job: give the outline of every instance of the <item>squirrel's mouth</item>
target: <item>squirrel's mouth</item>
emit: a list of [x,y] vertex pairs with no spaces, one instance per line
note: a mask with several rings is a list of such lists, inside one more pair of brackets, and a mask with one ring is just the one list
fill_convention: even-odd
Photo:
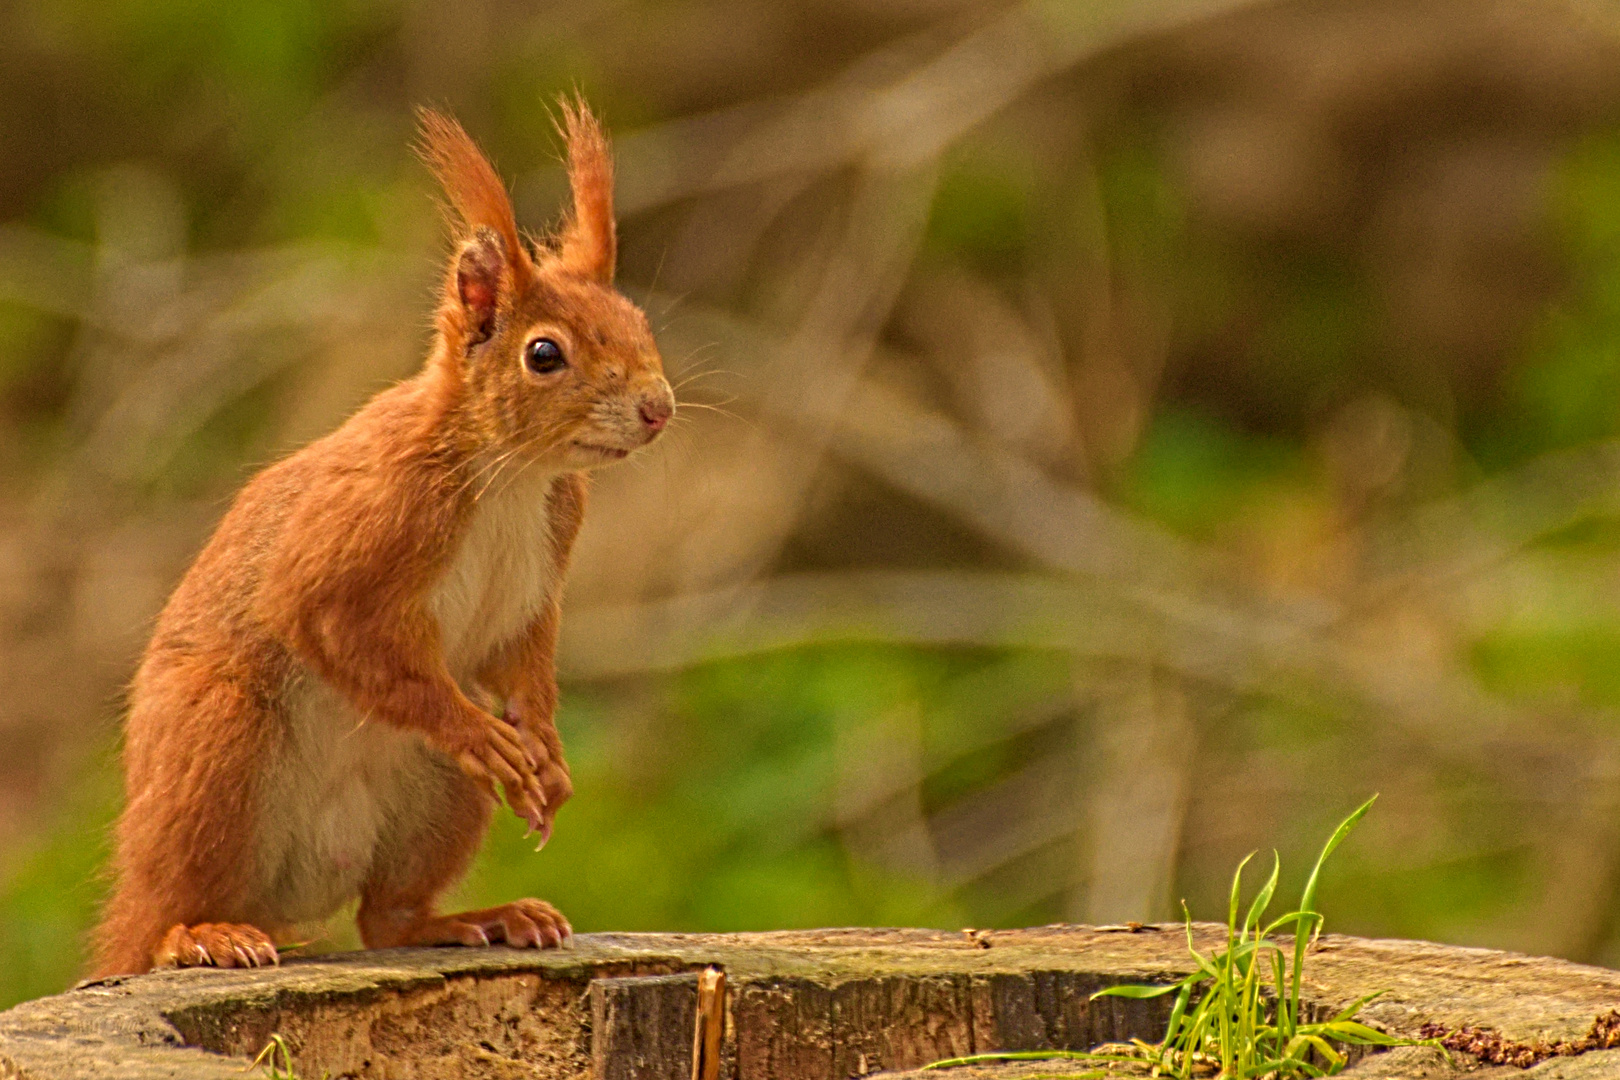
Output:
[[622,448],[605,446],[576,440],[573,445],[580,448],[600,455],[611,460],[619,460],[629,456],[630,450]]

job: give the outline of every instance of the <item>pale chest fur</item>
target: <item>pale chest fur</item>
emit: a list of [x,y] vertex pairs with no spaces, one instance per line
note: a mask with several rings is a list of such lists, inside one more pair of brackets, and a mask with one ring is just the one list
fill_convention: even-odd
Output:
[[[289,698],[289,735],[267,773],[260,849],[267,922],[299,922],[323,918],[358,894],[376,859],[433,825],[456,769],[415,735],[366,721],[343,698],[309,671]],[[518,639],[538,616],[559,585],[548,507],[551,476],[524,476],[503,486],[499,480],[478,504],[450,562],[428,596],[428,611],[438,621],[443,652],[453,677],[469,691],[479,670],[504,647]]]
[[520,636],[540,614],[559,585],[548,496],[554,477],[546,474],[523,474],[511,481],[497,480],[478,502],[450,564],[429,595],[429,610],[438,622],[444,654],[453,676],[465,684],[493,654]]

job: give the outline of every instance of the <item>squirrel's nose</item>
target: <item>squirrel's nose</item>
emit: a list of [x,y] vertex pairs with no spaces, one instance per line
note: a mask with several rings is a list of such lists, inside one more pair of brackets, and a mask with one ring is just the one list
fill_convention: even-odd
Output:
[[639,409],[641,419],[650,432],[656,434],[666,426],[673,413],[673,402],[666,397],[660,397],[644,399]]

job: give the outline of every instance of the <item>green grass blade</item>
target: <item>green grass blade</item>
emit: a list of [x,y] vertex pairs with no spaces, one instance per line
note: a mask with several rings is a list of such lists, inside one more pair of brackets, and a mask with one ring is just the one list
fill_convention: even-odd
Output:
[[1127,984],[1109,987],[1091,994],[1090,1001],[1102,997],[1118,997],[1130,999],[1147,999],[1156,998],[1181,989],[1189,983],[1185,978],[1181,982],[1169,984]]
[[1294,955],[1287,998],[1291,1009],[1297,1018],[1299,1014],[1301,980],[1305,955],[1315,929],[1322,920],[1317,913],[1306,911],[1301,913],[1301,917],[1295,928]]
[[1329,1063],[1327,1073],[1334,1073],[1343,1067],[1348,1059],[1320,1036],[1302,1034],[1297,1036],[1291,1048],[1290,1056],[1303,1064],[1307,1063],[1306,1053],[1313,1050]]
[[1280,871],[1280,857],[1274,849],[1274,862],[1273,869],[1266,883],[1257,894],[1244,921],[1244,930],[1246,936],[1250,930],[1257,930],[1265,912],[1269,906],[1278,883]]
[[1281,949],[1274,949],[1271,956],[1277,1012],[1276,1025],[1281,1040],[1284,1044],[1293,1037],[1298,1018],[1293,1013],[1286,995],[1287,980],[1285,955]]
[[1241,1071],[1260,1053],[1268,1025],[1264,1024],[1266,1008],[1260,997],[1264,965],[1259,954],[1262,948],[1275,948],[1257,940],[1252,943],[1254,947],[1246,967],[1244,981],[1237,1007],[1240,1018],[1238,1048],[1235,1058],[1236,1067]]
[[1379,990],[1359,998],[1333,1017],[1331,1022],[1339,1022],[1353,1019],[1360,1010],[1372,1001],[1383,995],[1387,990]]
[[1219,972],[1211,962],[1199,952],[1194,943],[1192,918],[1185,901],[1183,899],[1184,921],[1187,946],[1190,954],[1198,965],[1201,973],[1210,978],[1219,979]]
[[1230,891],[1228,924],[1229,932],[1228,946],[1232,945],[1232,933],[1236,930],[1241,894],[1242,879],[1245,868],[1254,857],[1257,852],[1251,852],[1240,861],[1234,876]]
[[1230,959],[1239,969],[1243,969],[1251,960],[1255,953],[1264,948],[1274,946],[1259,940],[1251,940],[1234,944],[1231,949],[1225,950],[1216,957],[1217,963]]
[[1377,1045],[1386,1046],[1403,1044],[1404,1040],[1356,1021],[1339,1021],[1313,1025],[1309,1025],[1301,1030],[1305,1033],[1335,1039],[1339,1041],[1361,1045]]
[[940,1069],[975,1064],[1031,1060],[1095,1060],[1112,1056],[1100,1055],[1082,1051],[1042,1050],[1044,1051],[1007,1051],[989,1052],[938,1061],[923,1066],[924,1070]]
[[1301,1035],[1303,1039],[1335,1068],[1342,1066],[1346,1060],[1344,1056],[1333,1048],[1327,1041],[1319,1036],[1311,1035]]
[[1294,961],[1288,998],[1293,1013],[1298,1016],[1302,969],[1307,946],[1321,926],[1323,920],[1314,910],[1315,896],[1321,870],[1326,860],[1373,805],[1379,795],[1375,794],[1362,804],[1341,822],[1324,846],[1308,878],[1298,909],[1302,916],[1296,925]]
[[1191,999],[1192,984],[1184,980],[1180,992],[1175,1001],[1168,1021],[1164,1038],[1159,1045],[1162,1050],[1172,1045]]
[[1192,1014],[1192,1022],[1189,1026],[1186,1049],[1190,1052],[1196,1051],[1202,1048],[1213,1021],[1214,1001],[1212,995],[1207,995],[1199,1001]]
[[1299,907],[1300,912],[1314,912],[1315,896],[1321,869],[1327,859],[1371,808],[1379,795],[1375,794],[1362,804],[1341,822],[1323,848],[1309,876]]
[[1296,923],[1307,915],[1316,914],[1300,911],[1292,911],[1278,918],[1263,929],[1261,936],[1270,936],[1280,929],[1292,923]]
[[1324,1071],[1301,1059],[1285,1057],[1266,1060],[1251,1066],[1243,1075],[1248,1076],[1302,1076],[1314,1078],[1326,1075]]
[[1218,1051],[1222,1074],[1231,1075],[1234,1071],[1237,1036],[1241,1026],[1241,1010],[1242,992],[1237,979],[1240,962],[1244,960],[1247,928],[1244,928],[1244,939],[1240,939],[1238,923],[1243,872],[1256,853],[1251,851],[1239,864],[1233,878],[1229,899],[1226,948],[1215,960],[1221,974],[1211,992],[1218,996]]

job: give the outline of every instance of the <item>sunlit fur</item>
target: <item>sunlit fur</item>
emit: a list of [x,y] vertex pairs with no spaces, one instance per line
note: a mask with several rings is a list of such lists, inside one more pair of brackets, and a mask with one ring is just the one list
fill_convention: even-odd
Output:
[[[553,720],[560,585],[585,506],[585,471],[650,443],[674,409],[646,318],[613,287],[612,169],[603,132],[581,103],[563,105],[574,207],[560,235],[529,250],[496,172],[455,122],[424,111],[421,147],[455,214],[456,233],[428,362],[417,376],[377,396],[337,431],[263,471],[247,484],[165,607],[132,685],[125,757],[127,804],[117,829],[116,886],[97,936],[96,973],[140,972],[156,964],[256,964],[276,959],[271,940],[358,897],[360,936],[369,947],[405,944],[557,944],[569,928],[555,908],[531,899],[458,915],[438,915],[436,898],[466,870],[490,821],[498,781],[514,811],[545,833],[572,789]],[[567,366],[538,376],[523,363],[527,343],[543,335],[561,346]]]

